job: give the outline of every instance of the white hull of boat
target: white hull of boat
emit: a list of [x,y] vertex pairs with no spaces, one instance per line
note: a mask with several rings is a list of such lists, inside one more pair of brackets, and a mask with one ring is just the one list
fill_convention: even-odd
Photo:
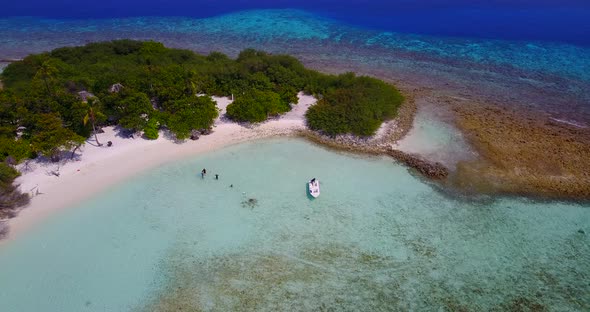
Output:
[[316,198],[320,195],[320,191],[319,180],[315,179],[309,182],[308,183],[308,187],[309,193],[312,197]]

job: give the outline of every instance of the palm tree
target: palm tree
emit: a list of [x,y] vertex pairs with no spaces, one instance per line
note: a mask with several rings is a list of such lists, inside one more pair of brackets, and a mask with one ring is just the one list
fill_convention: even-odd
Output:
[[53,66],[49,60],[45,60],[40,66],[37,71],[35,75],[35,78],[40,79],[43,81],[47,91],[50,96],[53,96],[49,86],[49,81],[54,78],[57,73],[58,73],[58,70],[54,65]]
[[193,71],[184,70],[183,77],[185,88],[186,95],[193,96],[196,94],[197,90],[197,86],[195,82],[196,73]]
[[87,124],[89,120],[92,122],[93,131],[95,138],[96,141],[99,146],[103,145],[98,141],[96,128],[95,126],[95,122],[96,118],[95,117],[95,113],[93,107],[94,102],[95,104],[95,98],[91,97],[87,99],[88,106],[88,110],[86,114],[83,119],[84,126],[85,125]]

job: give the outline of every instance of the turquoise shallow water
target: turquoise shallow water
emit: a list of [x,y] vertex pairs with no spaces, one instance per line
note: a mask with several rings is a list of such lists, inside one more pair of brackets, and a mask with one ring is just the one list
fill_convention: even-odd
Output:
[[419,108],[414,118],[413,126],[405,137],[396,143],[396,148],[409,153],[418,154],[433,162],[439,162],[443,164],[452,171],[456,169],[456,165],[460,162],[469,160],[477,157],[477,152],[472,149],[466,141],[462,133],[448,120],[448,116],[446,116],[426,101],[418,101],[417,104]]
[[[0,248],[0,311],[165,311],[193,307],[209,310],[430,310],[466,308],[480,310],[543,306],[552,310],[577,311],[590,309],[590,239],[590,207],[572,204],[535,202],[519,199],[471,200],[445,197],[389,159],[361,157],[334,153],[296,139],[279,139],[243,144],[163,166],[140,175],[74,208],[59,212],[39,226]],[[312,177],[320,178],[323,194],[313,201],[305,194],[305,181]],[[210,175],[202,180],[197,174],[205,166]],[[213,178],[213,173],[220,173],[220,181]]]

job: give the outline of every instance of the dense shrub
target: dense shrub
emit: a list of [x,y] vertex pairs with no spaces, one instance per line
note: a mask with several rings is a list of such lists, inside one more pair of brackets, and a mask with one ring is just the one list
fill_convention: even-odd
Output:
[[0,164],[0,186],[7,184],[11,184],[13,180],[17,178],[20,175],[18,171],[11,167],[5,164],[1,163]]
[[66,127],[63,127],[63,122],[59,115],[53,113],[37,114],[37,121],[34,128],[31,133],[31,147],[34,152],[40,153],[50,157],[56,156],[61,148],[70,149],[83,143],[85,139]]
[[[193,130],[210,129],[219,112],[210,96],[196,96],[202,94],[226,96],[235,95],[235,101],[227,107],[227,116],[237,121],[260,122],[288,111],[297,100],[297,92],[304,91],[321,99],[306,115],[309,127],[331,135],[346,133],[361,135],[372,135],[382,122],[395,116],[397,108],[403,99],[394,87],[375,79],[348,74],[333,76],[306,69],[297,59],[286,55],[274,55],[246,48],[235,61],[218,51],[204,56],[185,50],[166,48],[162,43],[119,40],[110,42],[91,43],[81,47],[67,47],[27,57],[6,67],[0,76],[4,87],[0,92],[0,162],[7,158],[18,161],[36,154],[55,156],[62,149],[69,149],[82,144],[94,128],[106,125],[117,125],[137,131],[143,130],[146,138],[157,139],[159,127],[166,127],[180,139],[188,138]],[[25,200],[12,185],[12,180],[7,177],[0,194],[7,207]],[[1,166],[2,175],[12,170]],[[110,88],[117,83],[117,90]]]
[[143,130],[145,138],[152,140],[154,140],[158,139],[159,135],[158,128],[158,122],[155,118],[151,118],[147,123]]
[[237,97],[234,102],[228,105],[226,114],[233,120],[251,122],[260,122],[265,120],[270,116],[281,114],[290,110],[290,105],[282,100],[279,94],[271,91],[262,91],[253,89],[249,92]]
[[[85,46],[60,48],[50,52],[27,56],[24,60],[10,64],[1,75],[5,89],[0,91],[0,148],[14,141],[17,129],[21,129],[22,139],[15,147],[3,148],[2,157],[12,156],[19,160],[34,152],[51,154],[80,142],[80,137],[88,137],[95,126],[116,124],[136,131],[144,130],[150,138],[157,136],[157,127],[167,127],[179,138],[186,138],[191,131],[210,127],[217,116],[217,110],[210,98],[195,96],[200,93],[224,96],[235,95],[236,101],[227,108],[227,116],[238,121],[257,122],[288,111],[297,100],[297,92],[302,90],[322,99],[306,114],[310,128],[330,134],[349,133],[360,135],[371,135],[383,121],[393,117],[403,98],[393,87],[375,79],[348,74],[333,76],[306,69],[297,59],[286,55],[273,55],[247,48],[234,60],[219,52],[204,56],[185,50],[166,48],[162,43],[119,40],[113,42],[92,43]],[[88,92],[94,95],[92,102],[80,99],[79,92]],[[109,90],[113,84],[123,85],[118,91]],[[60,136],[56,139],[43,131],[53,131]],[[148,120],[155,120],[159,123],[148,125]],[[58,131],[57,124],[65,130]]]
[[19,173],[13,168],[3,163],[0,163],[0,219],[12,217],[15,215],[15,208],[25,205],[29,202],[29,195],[20,193],[17,187],[13,183],[14,179],[19,176]]
[[0,136],[0,159],[3,160],[9,157],[13,158],[15,161],[19,162],[24,159],[29,158],[33,155],[31,150],[30,141],[24,139],[20,139],[16,140],[13,138]]
[[165,114],[168,128],[174,133],[178,139],[185,139],[189,137],[193,129],[208,129],[212,126],[214,119],[218,116],[218,112],[216,108],[215,103],[210,96],[188,96],[182,99],[166,103],[164,105],[169,113]]
[[373,135],[380,126],[382,122],[395,117],[397,110],[403,99],[401,95],[394,87],[374,78],[364,77],[356,77],[350,73],[339,77],[337,87],[328,89],[320,101],[306,112],[307,124],[311,129],[318,130],[330,135],[349,133],[361,136]]

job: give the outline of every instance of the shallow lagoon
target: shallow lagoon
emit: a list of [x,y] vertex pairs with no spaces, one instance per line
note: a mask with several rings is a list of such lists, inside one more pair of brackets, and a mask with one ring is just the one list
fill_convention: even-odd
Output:
[[[517,199],[466,200],[446,197],[389,159],[362,157],[335,153],[297,139],[279,139],[242,144],[154,169],[113,188],[78,206],[59,212],[35,229],[0,247],[0,311],[133,311],[174,310],[191,306],[207,310],[431,310],[464,308],[482,310],[545,306],[553,310],[587,310],[590,306],[590,239],[590,207],[564,203],[542,203]],[[305,194],[305,181],[312,177],[320,178],[323,194],[313,201]],[[210,174],[203,180],[198,174],[204,166]]]

